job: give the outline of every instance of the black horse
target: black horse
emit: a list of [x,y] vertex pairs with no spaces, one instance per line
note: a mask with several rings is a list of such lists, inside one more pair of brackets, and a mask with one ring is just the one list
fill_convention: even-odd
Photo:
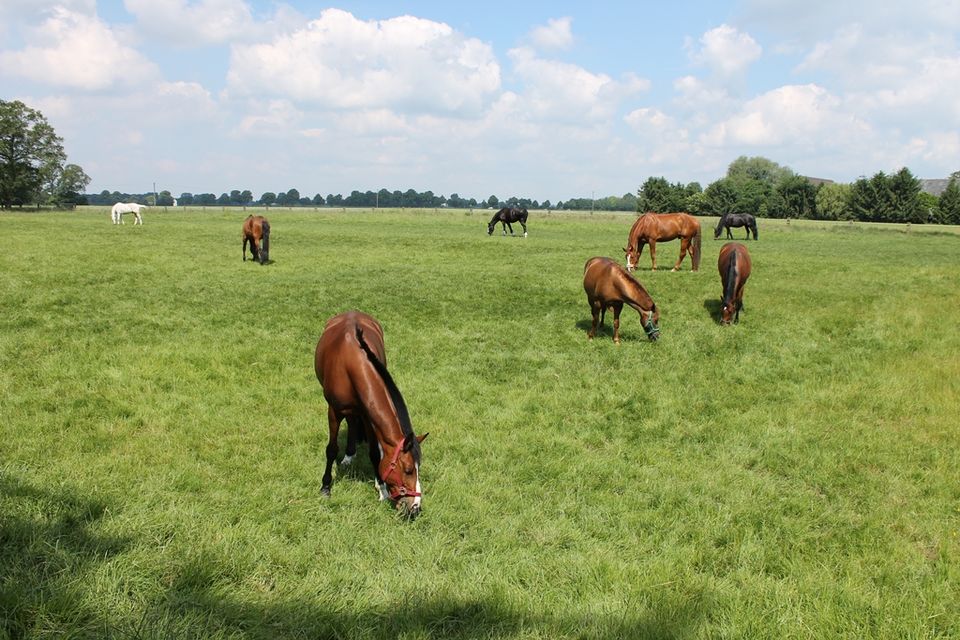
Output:
[[758,239],[756,218],[750,214],[736,214],[726,213],[721,217],[715,230],[715,239],[719,238],[722,232],[723,228],[726,228],[726,234],[728,239],[732,239],[731,227],[745,227],[746,233],[746,239],[749,239],[752,230],[754,240]]
[[514,234],[511,223],[516,222],[520,222],[524,231],[523,236],[527,237],[527,230],[526,221],[528,216],[528,212],[526,208],[505,207],[496,212],[488,225],[488,235],[492,235],[495,227],[498,222],[502,223],[503,235],[506,235],[508,226],[512,236]]

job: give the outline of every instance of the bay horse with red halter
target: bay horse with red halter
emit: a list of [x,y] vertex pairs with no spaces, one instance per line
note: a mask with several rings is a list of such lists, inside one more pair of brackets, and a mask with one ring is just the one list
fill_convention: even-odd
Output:
[[249,242],[253,259],[263,265],[269,261],[270,223],[262,216],[249,215],[244,221],[242,230],[243,244],[243,260],[246,261],[246,249]]
[[637,266],[644,244],[649,244],[652,264],[652,270],[656,270],[656,242],[661,241],[668,241],[681,238],[680,255],[671,271],[678,271],[685,256],[690,253],[693,271],[699,271],[701,248],[701,227],[699,221],[693,216],[684,212],[660,214],[649,212],[639,217],[633,225],[629,233],[627,247],[624,248],[627,270],[632,272]]
[[721,247],[718,262],[718,268],[723,288],[720,322],[725,325],[739,321],[739,314],[743,307],[743,289],[751,273],[751,260],[747,246],[737,242],[728,242]]
[[520,222],[524,232],[522,237],[527,237],[527,228],[526,223],[528,216],[528,212],[526,208],[505,207],[496,212],[488,224],[488,235],[492,235],[498,221],[502,225],[503,235],[506,235],[508,226],[510,231],[510,235],[514,235],[511,222]]
[[596,333],[599,318],[601,327],[607,307],[614,310],[614,343],[620,344],[619,327],[619,320],[622,309],[625,304],[637,310],[641,318],[641,323],[650,341],[656,341],[659,337],[659,310],[650,295],[638,281],[616,262],[606,257],[593,257],[585,263],[583,285],[592,312],[592,326],[587,338],[592,340]]
[[326,466],[322,481],[321,493],[329,497],[332,484],[332,466],[338,454],[337,440],[340,424],[345,417],[348,424],[347,455],[340,464],[349,464],[356,450],[357,440],[366,439],[375,476],[375,484],[381,500],[390,499],[407,518],[417,517],[421,509],[421,488],[419,477],[421,453],[420,444],[427,435],[415,436],[404,399],[387,369],[382,326],[372,316],[358,311],[349,311],[332,317],[327,323],[317,345],[315,355],[315,371],[328,404],[329,440],[326,450]]

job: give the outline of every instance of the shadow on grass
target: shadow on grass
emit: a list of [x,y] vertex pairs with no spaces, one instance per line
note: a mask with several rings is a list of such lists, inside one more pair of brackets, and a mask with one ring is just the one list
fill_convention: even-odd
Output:
[[715,323],[719,324],[721,317],[722,303],[720,299],[716,298],[709,298],[704,300],[703,304],[703,308],[708,312]]
[[80,578],[96,563],[103,562],[123,551],[129,544],[128,540],[91,533],[90,528],[105,516],[107,507],[102,501],[80,497],[65,489],[50,490],[38,488],[9,475],[0,473],[0,637],[18,638],[40,636],[57,628],[69,628],[69,635],[95,637],[109,627],[87,604],[89,598]]
[[[607,614],[550,616],[538,611],[520,610],[495,596],[483,598],[457,598],[424,600],[411,596],[375,605],[353,607],[342,601],[324,601],[323,597],[306,601],[289,601],[272,604],[246,603],[214,596],[207,591],[194,589],[195,584],[175,584],[166,604],[145,618],[137,635],[142,638],[207,637],[377,639],[410,638],[457,638],[468,639],[526,637],[572,638],[604,640],[685,638],[693,636],[707,614],[709,598],[675,594],[662,598],[652,610],[644,614],[627,611]],[[192,574],[191,582],[199,576]]]

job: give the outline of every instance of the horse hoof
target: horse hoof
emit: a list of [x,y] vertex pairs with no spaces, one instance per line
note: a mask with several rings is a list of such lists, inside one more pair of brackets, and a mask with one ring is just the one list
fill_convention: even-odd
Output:
[[331,491],[330,487],[323,487],[321,490],[321,496],[327,498],[329,498],[331,494]]

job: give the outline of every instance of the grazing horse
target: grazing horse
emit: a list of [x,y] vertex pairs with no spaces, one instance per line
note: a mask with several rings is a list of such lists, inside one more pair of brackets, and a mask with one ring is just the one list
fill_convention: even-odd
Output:
[[269,260],[270,223],[262,216],[249,215],[244,221],[242,230],[243,240],[243,260],[246,261],[246,251],[247,243],[249,242],[254,261],[259,261],[261,265],[266,264]]
[[754,240],[758,239],[756,218],[751,214],[735,214],[725,213],[721,217],[715,230],[714,239],[719,238],[725,226],[727,239],[732,239],[731,227],[745,227],[746,235],[748,241],[752,230]]
[[118,203],[112,205],[111,213],[111,217],[113,224],[124,224],[122,217],[124,213],[133,213],[135,220],[134,224],[143,224],[142,217],[140,211],[147,206],[134,203]]
[[720,324],[728,324],[739,321],[739,314],[743,307],[743,288],[751,272],[751,259],[746,246],[736,242],[728,242],[721,247],[718,262],[718,268],[722,283],[723,289]]
[[348,425],[348,440],[347,455],[340,464],[349,464],[356,449],[356,442],[363,434],[369,445],[369,453],[375,476],[375,484],[381,500],[390,499],[405,516],[413,518],[420,512],[422,491],[419,480],[420,444],[427,435],[415,436],[404,400],[386,367],[382,327],[373,317],[358,311],[350,311],[334,316],[328,321],[316,347],[315,358],[315,371],[328,404],[329,440],[326,450],[326,465],[321,492],[329,497],[332,483],[332,466],[338,454],[337,436],[341,421],[346,417]]
[[592,312],[592,326],[587,338],[592,339],[596,333],[598,318],[602,327],[606,308],[614,308],[614,343],[620,344],[619,327],[619,319],[624,304],[636,309],[640,315],[643,328],[649,339],[655,342],[659,337],[659,311],[649,294],[637,280],[613,260],[603,257],[594,257],[585,262],[583,286]]
[[511,223],[516,222],[520,222],[524,232],[522,236],[527,237],[527,230],[526,221],[528,216],[528,212],[526,208],[515,208],[505,207],[496,212],[488,224],[488,235],[492,235],[496,225],[499,221],[502,225],[503,235],[506,235],[509,226],[511,236],[514,234]]
[[628,243],[624,250],[626,257],[626,266],[628,271],[633,271],[637,266],[644,244],[649,244],[652,264],[652,270],[656,270],[656,241],[668,241],[681,238],[680,256],[671,271],[677,271],[688,252],[691,256],[693,272],[699,270],[701,247],[701,229],[699,221],[692,215],[685,213],[671,213],[661,214],[649,212],[639,217],[633,225],[628,236]]

